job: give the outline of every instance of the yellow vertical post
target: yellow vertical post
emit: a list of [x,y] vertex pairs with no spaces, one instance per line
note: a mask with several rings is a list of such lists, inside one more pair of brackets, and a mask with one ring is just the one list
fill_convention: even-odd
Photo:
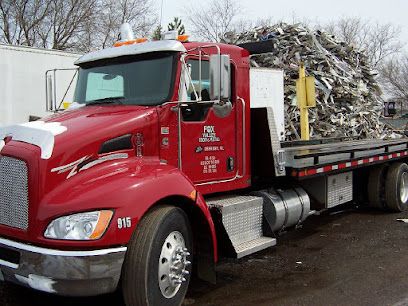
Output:
[[301,139],[304,140],[310,140],[309,122],[308,113],[308,108],[316,107],[316,97],[315,78],[311,76],[306,77],[306,73],[304,63],[301,63],[299,69],[299,79],[296,80],[296,84],[297,100],[300,113]]
[[296,83],[297,91],[297,95],[298,105],[300,112],[301,140],[309,140],[310,138],[309,124],[308,111],[307,99],[306,84],[306,74],[305,70],[304,63],[301,63],[299,69],[299,78]]

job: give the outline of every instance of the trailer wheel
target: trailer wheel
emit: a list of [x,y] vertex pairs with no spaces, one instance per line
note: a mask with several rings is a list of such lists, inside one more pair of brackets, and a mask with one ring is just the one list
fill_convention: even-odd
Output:
[[385,196],[387,207],[392,211],[396,212],[400,212],[405,211],[408,207],[408,165],[404,163],[393,163],[389,168],[387,173],[387,177],[385,187]]
[[123,268],[122,283],[122,288],[125,304],[129,306],[148,305],[181,305],[187,290],[190,278],[192,255],[188,252],[192,249],[191,228],[187,217],[182,209],[171,206],[162,206],[154,209],[140,221],[129,244]]
[[385,209],[386,207],[384,192],[385,192],[385,181],[388,165],[381,165],[372,169],[369,174],[367,189],[369,204],[370,207],[381,209]]

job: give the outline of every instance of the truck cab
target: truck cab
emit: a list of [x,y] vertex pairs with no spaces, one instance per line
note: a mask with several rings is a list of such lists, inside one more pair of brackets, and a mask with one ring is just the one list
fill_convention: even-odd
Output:
[[144,217],[170,208],[169,214],[188,225],[188,233],[184,233],[186,225],[170,238],[179,247],[169,250],[173,262],[172,279],[165,282],[161,297],[170,302],[177,295],[185,295],[178,288],[185,283],[191,270],[188,258],[194,254],[199,258],[198,274],[208,279],[214,278],[211,272],[217,259],[217,245],[214,225],[209,209],[204,200],[205,195],[250,187],[250,179],[248,78],[249,64],[249,53],[239,47],[227,45],[181,42],[175,39],[122,45],[83,55],[75,64],[79,66],[74,102],[69,109],[35,122],[6,127],[0,130],[0,250],[1,275],[4,279],[44,291],[66,295],[91,295],[110,292],[116,289],[121,278],[134,277],[123,271],[130,242],[135,239],[136,231]]
[[[162,163],[174,166],[183,171],[202,194],[218,192],[248,187],[250,176],[249,134],[249,122],[244,120],[249,111],[248,96],[249,90],[246,86],[237,84],[248,84],[248,80],[243,79],[248,73],[248,57],[243,57],[244,50],[234,46],[224,45],[208,45],[197,43],[183,43],[173,40],[165,40],[126,46],[121,46],[108,52],[108,49],[84,56],[76,63],[79,67],[78,81],[74,101],[87,107],[83,109],[98,109],[138,111],[144,119],[127,123],[109,116],[104,116],[127,126],[130,138],[135,135],[130,143],[136,143],[135,155],[156,157]],[[224,97],[219,96],[221,80],[212,79],[216,73],[221,76],[220,65],[228,62],[228,67],[224,70],[223,91]],[[112,128],[116,135],[105,136],[106,141],[122,135]],[[227,57],[223,63],[218,60]],[[110,127],[111,123],[107,123],[106,128]]]

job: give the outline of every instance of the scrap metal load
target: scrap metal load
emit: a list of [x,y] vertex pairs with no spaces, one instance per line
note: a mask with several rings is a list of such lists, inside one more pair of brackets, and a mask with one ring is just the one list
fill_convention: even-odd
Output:
[[300,138],[299,110],[297,106],[295,81],[298,77],[299,63],[304,62],[308,74],[316,77],[317,107],[309,110],[310,124],[310,134],[311,138],[334,137],[375,138],[397,137],[394,133],[379,120],[383,109],[379,86],[375,79],[376,71],[371,68],[365,55],[351,46],[337,40],[333,35],[320,31],[312,31],[298,24],[292,25],[282,23],[274,26],[257,28],[253,30],[239,34],[234,40],[235,44],[264,41],[264,44],[270,44],[267,53],[258,54],[251,56],[251,65],[255,67],[269,67],[283,69],[285,74],[285,117],[286,140],[295,140]]

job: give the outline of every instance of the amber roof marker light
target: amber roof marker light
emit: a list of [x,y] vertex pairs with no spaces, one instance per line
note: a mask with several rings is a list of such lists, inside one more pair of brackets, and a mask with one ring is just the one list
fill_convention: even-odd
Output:
[[[120,28],[120,32],[118,36],[119,40],[113,44],[114,47],[118,47],[142,43],[149,41],[148,39],[144,37],[140,38],[135,38],[134,35],[133,31],[130,24],[128,23],[123,23]],[[161,34],[161,40],[174,40],[182,42],[188,42],[189,40],[189,35],[179,35],[177,31],[173,30],[174,31],[167,31]]]

